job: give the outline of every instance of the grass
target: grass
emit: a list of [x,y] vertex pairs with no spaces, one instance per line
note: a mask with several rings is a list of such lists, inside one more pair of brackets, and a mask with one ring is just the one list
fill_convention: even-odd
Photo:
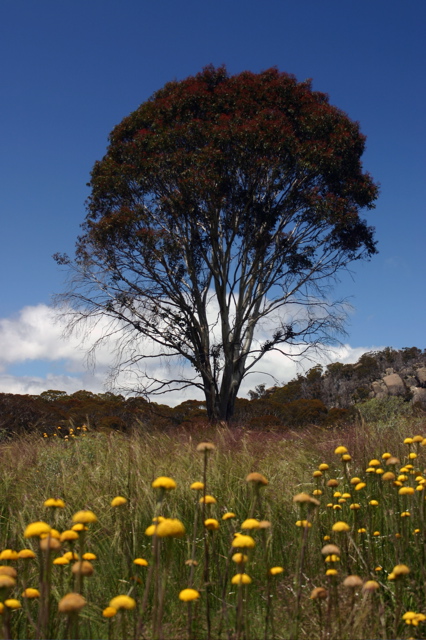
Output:
[[[7,560],[7,553],[0,554],[0,563],[17,569],[16,586],[0,588],[0,601],[5,603],[1,617],[3,638],[75,638],[212,639],[237,640],[317,638],[323,640],[425,637],[426,625],[419,614],[426,613],[425,514],[425,490],[419,490],[426,465],[426,445],[403,443],[406,436],[426,435],[424,419],[402,419],[388,427],[384,424],[359,424],[333,431],[314,428],[278,434],[246,431],[242,428],[213,430],[207,427],[202,434],[186,431],[121,434],[88,432],[67,441],[59,437],[42,438],[40,434],[17,439],[1,446],[0,521],[0,550],[30,548],[36,553],[33,560]],[[89,509],[98,517],[73,545],[64,541],[59,550],[40,551],[38,538],[23,538],[27,524],[42,520],[61,532],[71,529],[73,513]],[[59,566],[52,561],[68,551],[96,553],[93,575],[85,577],[70,564]],[[144,534],[157,515],[182,522],[187,532],[181,537]],[[248,516],[272,524],[242,531],[256,542],[254,547],[232,546],[233,537]],[[80,610],[57,613],[64,595],[78,591],[86,600]],[[112,618],[102,614],[113,598],[120,595],[129,596],[131,609],[110,610]],[[207,494],[215,496],[216,504],[199,505],[204,492],[189,489],[192,482],[205,479]],[[368,463],[376,457],[385,473],[392,469],[401,484],[383,480]],[[152,481],[159,476],[173,477],[177,489],[152,489]],[[250,472],[259,472],[268,479],[268,485],[258,489],[245,479]],[[62,498],[66,508],[44,508],[46,498]],[[201,441],[215,442],[216,450],[205,454],[196,450]],[[189,587],[199,596],[195,600],[181,601],[179,594]],[[41,597],[32,599],[21,597],[25,587],[37,588]],[[346,463],[334,451],[343,444],[352,458]],[[329,542],[339,547],[338,553],[321,554],[321,550]],[[344,586],[348,575],[360,576],[359,586]],[[320,462],[330,465],[322,476],[312,477]],[[118,507],[110,506],[114,496],[124,496],[128,502]],[[410,573],[391,576],[396,565],[406,565]],[[400,459],[397,465],[386,465],[385,451]],[[349,532],[332,531],[338,521],[348,523]],[[231,558],[237,552],[249,559],[237,564]],[[366,484],[361,489],[350,481],[356,475]],[[146,558],[148,566],[134,565],[134,558]],[[202,526],[203,519],[212,518],[211,530]],[[222,521],[225,512],[234,512],[236,517]],[[414,493],[400,494],[403,487],[413,487]],[[327,486],[330,478],[338,481],[338,487]],[[404,463],[413,467],[401,473]]]

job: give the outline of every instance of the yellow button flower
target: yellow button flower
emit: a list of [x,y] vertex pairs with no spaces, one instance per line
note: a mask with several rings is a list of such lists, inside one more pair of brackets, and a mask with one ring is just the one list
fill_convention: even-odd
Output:
[[234,575],[231,580],[232,584],[241,586],[242,585],[246,585],[251,584],[252,580],[250,576],[244,573],[239,573],[235,575]]
[[154,488],[158,488],[168,490],[175,489],[177,485],[175,481],[172,478],[164,476],[161,476],[157,478],[152,482],[152,487]]
[[187,588],[179,592],[179,599],[185,602],[187,602],[195,600],[199,598],[200,597],[200,593],[196,590],[191,588]]
[[126,595],[120,595],[115,597],[110,601],[109,606],[117,610],[122,609],[130,610],[136,608],[136,601],[132,598]]

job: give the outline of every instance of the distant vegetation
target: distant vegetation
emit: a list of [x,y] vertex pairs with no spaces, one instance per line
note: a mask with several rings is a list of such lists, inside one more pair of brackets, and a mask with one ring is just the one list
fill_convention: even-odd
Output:
[[[412,366],[426,366],[426,351],[413,347],[400,350],[388,348],[381,351],[366,353],[354,364],[332,363],[323,368],[319,365],[313,367],[304,375],[299,375],[285,385],[268,388],[262,384],[249,393],[250,399],[237,398],[235,415],[229,426],[242,425],[251,430],[265,430],[279,431],[311,425],[326,427],[348,424],[361,417],[370,421],[389,420],[396,415],[409,415],[423,410],[409,402],[411,398],[408,391],[405,397],[371,398],[370,384],[385,374],[386,370],[404,371]],[[204,401],[188,400],[175,407],[149,402],[141,397],[126,397],[110,393],[95,394],[88,391],[81,391],[71,394],[56,390],[50,390],[37,395],[0,394],[0,438],[4,439],[16,434],[38,432],[46,437],[76,436],[84,424],[88,430],[117,431],[172,429],[179,427],[194,429],[203,428],[208,420]]]

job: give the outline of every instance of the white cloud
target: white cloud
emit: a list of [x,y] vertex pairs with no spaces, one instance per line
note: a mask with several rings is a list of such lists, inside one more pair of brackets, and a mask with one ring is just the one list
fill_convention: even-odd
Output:
[[[47,305],[40,305],[24,307],[15,317],[0,319],[0,392],[27,394],[38,394],[47,389],[57,389],[72,393],[80,389],[101,392],[105,390],[109,367],[114,361],[113,348],[114,344],[103,344],[96,353],[96,367],[92,370],[85,367],[85,357],[86,349],[99,339],[106,326],[106,322],[101,322],[91,328],[83,347],[79,335],[66,339],[62,337],[64,326],[55,310]],[[258,384],[264,383],[268,386],[288,381],[314,364],[308,361],[299,363],[276,352],[272,351],[267,353],[242,383],[239,396],[243,397]],[[356,362],[363,353],[381,347],[352,347],[347,344],[329,351],[328,356],[318,356],[315,361],[325,365],[332,361]],[[191,376],[191,369],[184,363],[170,367],[167,361],[155,358],[144,362],[149,375],[159,378],[176,377],[176,373],[183,372]],[[186,399],[203,397],[202,392],[193,387],[186,390],[172,392],[151,398],[157,402],[175,405]],[[52,371],[43,376],[33,374],[34,364],[44,362]],[[14,364],[27,369],[28,373],[21,375],[15,375],[9,370]],[[258,340],[263,341],[267,336],[265,332],[267,328],[263,327],[258,334]],[[124,387],[124,376],[119,381]]]

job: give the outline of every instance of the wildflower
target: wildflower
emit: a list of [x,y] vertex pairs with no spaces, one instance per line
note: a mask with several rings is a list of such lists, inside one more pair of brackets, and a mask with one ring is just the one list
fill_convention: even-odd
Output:
[[202,442],[198,444],[196,448],[197,452],[204,453],[206,454],[215,450],[217,448],[216,447],[213,443],[209,442]]
[[321,587],[317,587],[312,590],[310,597],[310,599],[323,599],[327,598],[328,594],[328,592],[325,588]]
[[376,537],[380,536],[380,531],[376,530],[377,531],[374,531],[372,535]]
[[60,600],[58,604],[58,608],[59,612],[66,613],[70,613],[79,612],[86,604],[85,598],[78,593],[68,593]]
[[401,495],[412,495],[416,492],[415,491],[413,487],[401,487],[398,492],[400,496]]
[[363,591],[366,592],[372,592],[376,591],[379,587],[379,583],[377,581],[373,580],[369,580],[365,582],[363,586]]
[[402,512],[400,517],[404,518],[406,517],[410,517],[410,513],[409,511],[406,511]]
[[350,499],[351,498],[351,494],[346,492],[342,494],[342,497],[346,499]]
[[392,572],[395,576],[397,578],[401,576],[407,575],[411,572],[408,566],[404,564],[398,564],[393,568]]
[[74,524],[71,528],[71,530],[77,532],[84,531],[88,530],[88,527],[81,523],[76,523],[78,524]]
[[408,437],[404,439],[404,444],[411,444],[413,443],[413,439],[409,437]]
[[4,549],[0,554],[0,560],[14,560],[18,559],[19,555],[16,551],[9,549]]
[[35,558],[35,553],[30,549],[22,549],[22,550],[18,552],[18,558],[21,559],[31,559]]
[[376,467],[375,472],[378,475],[382,475],[384,472],[385,471],[381,468],[377,468]]
[[179,538],[185,536],[185,528],[183,524],[180,520],[176,519],[170,519],[166,518],[156,526],[156,535],[159,537],[177,537]]
[[82,559],[85,560],[89,561],[96,560],[97,558],[97,557],[94,553],[88,552],[87,552],[83,554]]
[[179,592],[179,599],[185,602],[187,602],[195,600],[199,598],[200,597],[200,593],[196,590],[191,588],[187,588]]
[[217,503],[216,499],[212,496],[211,495],[207,495],[202,497],[201,497],[199,501],[200,504],[215,504]]
[[204,488],[204,483],[196,481],[197,482],[194,482],[190,485],[190,489],[197,491],[199,490],[203,490]]
[[320,489],[316,489],[313,491],[313,495],[315,496],[319,496],[322,495],[323,491]]
[[325,562],[329,563],[330,562],[339,562],[340,560],[340,559],[339,555],[333,554],[332,554],[325,557]]
[[64,508],[65,506],[65,502],[61,499],[49,498],[44,502],[44,506],[46,507],[57,508]]
[[239,552],[232,555],[232,561],[233,561],[238,564],[242,564],[247,562],[248,560],[248,556],[240,552]]
[[329,541],[331,539],[329,535],[324,535],[323,538],[324,541]]
[[262,485],[266,486],[265,485],[269,484],[269,483],[265,476],[257,472],[253,472],[249,474],[248,474],[246,478],[246,482],[250,482],[254,484],[259,486]]
[[348,453],[348,451],[346,447],[344,446],[339,446],[335,449],[334,453],[337,455],[340,455]]
[[321,477],[323,475],[321,471],[319,470],[315,470],[312,475],[314,478]]
[[371,461],[370,459],[369,466],[372,467],[379,467],[380,465],[380,461],[376,459],[372,459]]
[[304,492],[298,494],[293,497],[293,502],[296,503],[308,503],[311,501],[311,497],[306,493],[302,493]]
[[24,534],[25,538],[35,537],[39,537],[42,533],[49,533],[51,529],[50,525],[42,521],[38,521],[30,524],[26,527]]
[[166,490],[171,490],[176,488],[176,483],[172,478],[163,476],[161,476],[157,478],[152,482],[152,487],[154,488],[158,488]]
[[132,562],[135,564],[139,566],[148,566],[148,561],[143,558],[137,558]]
[[16,585],[16,580],[11,576],[4,574],[0,574],[0,588],[4,587],[5,588],[10,588]]
[[370,473],[375,473],[376,470],[375,467],[368,467],[366,470],[366,472],[372,474]]
[[126,498],[121,496],[117,496],[113,498],[110,504],[111,504],[111,507],[115,507],[123,505],[127,503],[128,502]]
[[378,566],[373,569],[377,572],[379,572],[383,570],[383,567],[379,566]]
[[40,540],[40,549],[43,551],[55,551],[59,549],[60,549],[61,545],[60,541],[55,538],[51,537],[47,537]]
[[299,520],[295,522],[296,526],[306,528],[310,528],[312,527],[312,523],[307,520]]
[[55,558],[53,561],[53,564],[56,565],[65,565],[70,563],[70,560],[64,556],[60,556],[62,557]]
[[11,577],[16,578],[17,576],[17,572],[15,568],[11,566],[5,565],[7,566],[0,566],[0,575],[7,575]]
[[74,552],[71,551],[67,552],[62,556],[69,560],[78,560],[79,558],[79,556]]
[[83,524],[88,524],[97,522],[97,517],[92,511],[88,510],[82,510],[80,511],[79,511],[73,515],[72,519],[74,523]]
[[358,477],[353,477],[350,481],[350,482],[352,485],[356,485],[360,482],[361,482],[360,478]]
[[219,528],[219,523],[216,519],[212,518],[211,518],[204,520],[204,525],[207,529],[212,530],[218,530]]
[[231,512],[227,512],[222,516],[222,520],[226,520],[236,518],[235,513]]
[[252,580],[250,576],[244,573],[238,573],[232,577],[231,583],[235,585],[240,585],[238,586],[250,584]]
[[318,468],[321,471],[325,471],[329,470],[329,465],[325,463],[321,463]]
[[384,452],[386,453],[383,453],[381,457],[382,457],[382,459],[386,460],[392,457],[392,455],[388,452]]
[[410,452],[408,456],[410,460],[411,459],[412,460],[417,458],[417,453],[413,452]]
[[391,472],[385,472],[382,476],[382,480],[385,481],[394,481],[395,479],[395,474]]
[[259,523],[259,528],[262,529],[266,529],[271,527],[271,522],[267,520],[261,520]]
[[240,534],[236,534],[232,543],[232,547],[235,548],[254,548],[255,544],[254,540],[251,536],[247,535]]
[[103,617],[107,618],[111,618],[115,616],[117,613],[117,609],[116,609],[113,607],[109,606],[105,608],[102,613]]
[[341,458],[342,462],[348,462],[352,460],[351,456],[348,454],[343,454]]
[[350,505],[350,509],[353,510],[359,510],[361,507],[359,503],[353,503],[351,504]]
[[329,556],[327,555],[334,554],[340,557],[340,548],[336,545],[332,544],[328,544],[323,547],[321,551],[322,555]]
[[339,483],[336,479],[329,479],[326,484],[327,484],[328,487],[337,487]]
[[366,487],[366,483],[362,482],[361,482],[356,485],[355,486],[355,490],[357,491],[361,490]]
[[241,528],[244,529],[248,530],[255,529],[259,528],[259,524],[260,524],[258,520],[254,518],[250,518],[246,520],[241,524]]
[[343,582],[343,586],[350,588],[355,588],[359,587],[363,585],[363,581],[362,580],[359,576],[355,575],[349,575],[351,576],[347,576]]
[[413,437],[413,443],[419,442],[419,443],[423,441],[423,436],[419,435],[417,435]]
[[336,576],[338,575],[338,571],[335,569],[328,569],[325,575],[328,576]]
[[79,534],[75,531],[71,530],[65,530],[61,535],[60,537],[60,541],[63,542],[67,541],[71,541],[71,542],[76,540],[79,538]]
[[87,577],[92,575],[94,571],[94,568],[92,564],[88,561],[83,560],[81,561],[77,561],[72,567],[72,573],[75,574],[79,574],[83,576]]
[[390,456],[386,461],[386,465],[396,465],[400,463],[399,459],[393,456]]
[[117,610],[122,609],[130,610],[136,607],[136,601],[132,598],[126,595],[120,595],[115,597],[110,601],[109,606]]
[[346,532],[350,531],[350,527],[347,523],[342,521],[337,521],[339,522],[334,523],[332,527],[332,531],[337,532]]
[[43,539],[48,538],[46,537],[54,538],[58,540],[60,540],[60,535],[59,531],[53,528],[52,528],[49,533],[44,533],[40,535],[40,538]]
[[26,588],[22,594],[22,597],[32,599],[40,597],[40,593],[37,589],[33,588]]
[[364,528],[359,528],[358,531],[358,533],[363,534],[367,533],[366,532],[366,529]]
[[13,599],[6,599],[4,602],[4,603],[8,608],[13,610],[20,609],[22,605],[21,604],[19,601],[20,600],[15,599],[11,598]]
[[284,569],[282,568],[284,567],[276,566],[269,569],[269,574],[274,576],[275,575],[279,575],[277,574],[283,573]]
[[378,506],[379,504],[380,503],[376,500],[374,499],[369,501],[369,505],[374,506]]

